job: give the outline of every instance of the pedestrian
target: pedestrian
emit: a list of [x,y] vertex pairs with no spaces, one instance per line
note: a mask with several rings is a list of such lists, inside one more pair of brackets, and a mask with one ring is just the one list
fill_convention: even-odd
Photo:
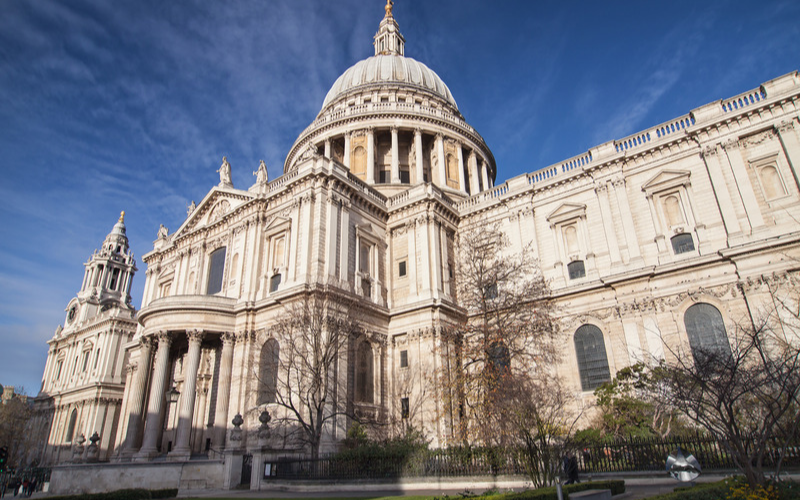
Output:
[[570,451],[565,458],[565,470],[568,480],[564,484],[569,484],[580,483],[578,472],[578,465],[576,456]]
[[22,483],[22,495],[26,497],[30,495],[29,490],[30,483],[28,478],[25,478]]

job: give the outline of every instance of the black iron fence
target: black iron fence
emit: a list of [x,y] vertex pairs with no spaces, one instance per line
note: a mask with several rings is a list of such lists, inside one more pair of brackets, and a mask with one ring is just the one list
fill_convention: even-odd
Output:
[[[269,462],[264,470],[268,470],[265,479],[389,479],[415,477],[447,477],[493,475],[525,475],[524,458],[522,450],[482,449],[460,449],[415,450],[408,453],[390,454],[349,452],[345,455],[318,459],[306,459],[286,458]],[[735,465],[723,442],[707,437],[693,437],[638,439],[634,438],[587,446],[576,452],[581,473],[634,472],[656,472],[665,471],[666,457],[678,447],[696,457],[705,471],[733,469]],[[793,467],[800,466],[800,446],[791,446],[786,451],[782,466]],[[776,466],[781,444],[776,442],[768,450],[763,465],[768,468]]]

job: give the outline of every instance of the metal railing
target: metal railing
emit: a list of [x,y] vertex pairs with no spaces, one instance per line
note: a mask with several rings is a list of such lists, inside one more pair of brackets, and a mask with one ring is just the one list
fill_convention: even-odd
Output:
[[[415,477],[446,477],[514,475],[525,475],[523,450],[513,449],[441,449],[437,450],[417,450],[404,454],[386,454],[349,452],[343,455],[317,459],[284,458],[270,461],[268,479],[389,479]],[[581,473],[636,472],[664,472],[666,457],[678,447],[696,457],[705,471],[735,469],[735,464],[724,443],[709,437],[694,436],[667,438],[631,438],[586,446],[576,453]],[[800,445],[788,447],[782,465],[792,467],[800,466]],[[763,465],[767,468],[774,467],[779,456],[780,443],[775,442],[768,448]]]

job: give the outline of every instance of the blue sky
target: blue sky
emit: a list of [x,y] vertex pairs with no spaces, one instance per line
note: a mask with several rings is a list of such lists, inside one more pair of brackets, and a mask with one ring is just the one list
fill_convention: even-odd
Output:
[[[249,188],[260,159],[267,161],[271,180],[281,173],[283,161],[294,139],[314,119],[329,88],[344,69],[373,54],[372,38],[383,15],[383,0],[171,0],[0,0],[0,379],[0,384],[24,386],[28,393],[38,393],[48,341],[64,318],[64,308],[80,287],[85,262],[125,209],[129,239],[137,257],[150,250],[160,223],[175,231],[184,219],[189,200],[201,200],[218,179],[217,169],[224,154],[231,161],[234,185]],[[466,120],[482,134],[498,161],[498,182],[541,168],[686,113],[696,107],[758,87],[763,82],[800,68],[800,1],[610,1],[534,1],[396,0],[394,14],[406,39],[406,55],[424,62],[447,82]],[[132,292],[134,305],[140,306],[145,268],[140,261]]]

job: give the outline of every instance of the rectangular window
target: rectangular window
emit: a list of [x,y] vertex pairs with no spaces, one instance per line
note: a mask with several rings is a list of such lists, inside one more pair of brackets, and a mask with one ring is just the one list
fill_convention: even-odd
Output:
[[388,183],[389,181],[390,176],[390,172],[385,170],[380,170],[379,173],[379,178],[378,182],[382,184]]
[[569,280],[576,279],[585,277],[585,267],[583,261],[578,260],[578,261],[569,262],[568,266]]
[[271,277],[270,282],[270,293],[275,292],[277,291],[281,282],[281,274],[276,274]]
[[94,364],[94,368],[92,369],[97,369],[98,363],[99,363],[100,349],[97,349],[96,352]]
[[57,363],[55,380],[59,380],[60,378],[63,364],[63,360],[59,360]]
[[399,274],[400,277],[404,277],[407,275],[406,262],[405,260],[399,262],[398,266]]
[[400,367],[404,368],[409,366],[408,365],[408,351],[406,350],[401,350],[400,353]]
[[405,398],[401,398],[401,418],[405,419],[409,418],[410,409],[409,404],[409,398],[407,397],[403,397]]
[[86,372],[86,371],[88,367],[88,363],[89,359],[90,351],[86,351],[83,353],[83,357],[82,372]]
[[400,180],[402,184],[409,184],[410,182],[410,174],[408,170],[400,170],[399,175],[400,173]]
[[222,290],[223,275],[226,252],[226,248],[223,247],[211,253],[210,258],[209,272],[208,279],[207,294],[212,295],[218,293]]

